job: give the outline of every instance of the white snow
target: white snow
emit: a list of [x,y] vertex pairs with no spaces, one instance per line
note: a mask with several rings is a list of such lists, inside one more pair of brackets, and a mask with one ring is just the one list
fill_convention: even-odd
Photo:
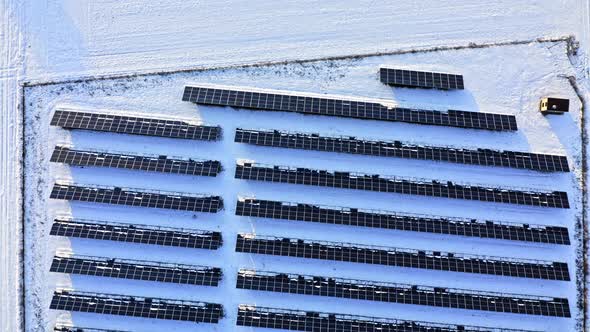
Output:
[[103,0],[99,1],[79,0],[47,1],[27,5],[27,18],[31,25],[29,34],[32,47],[27,49],[29,79],[77,76],[81,74],[99,74],[185,67],[200,67],[244,63],[358,54],[421,47],[515,40],[521,40],[568,35],[578,31],[583,17],[582,4],[575,0],[510,1],[506,0],[483,3],[479,1],[364,1],[314,0],[292,1],[278,5],[273,1],[208,1],[190,2],[179,0],[159,2]]
[[[229,317],[218,327],[198,325],[199,330],[233,330],[237,302],[241,302],[407,318],[571,331],[576,320],[519,316],[397,305],[374,304],[238,291],[233,288],[236,269],[240,266],[298,271],[302,266],[310,273],[385,280],[568,297],[575,311],[575,284],[458,275],[452,279],[443,273],[232,254],[234,233],[241,231],[398,246],[431,248],[507,256],[567,260],[573,273],[574,248],[516,244],[503,241],[464,239],[403,232],[332,228],[326,225],[302,225],[295,223],[246,220],[232,216],[237,195],[242,195],[413,212],[490,218],[569,226],[573,234],[574,217],[579,213],[580,154],[578,100],[563,75],[576,75],[583,94],[589,99],[587,50],[590,42],[590,2],[577,0],[482,1],[294,1],[277,5],[276,1],[181,1],[51,0],[29,1],[0,0],[0,277],[0,331],[17,331],[20,326],[20,253],[21,247],[20,172],[27,172],[26,241],[27,331],[48,331],[57,314],[46,309],[50,293],[58,284],[97,291],[106,283],[96,278],[58,276],[47,273],[53,249],[70,246],[76,252],[219,265],[224,265],[227,278],[218,289],[184,287],[112,280],[112,291],[222,301]],[[295,114],[260,113],[191,105],[180,101],[183,85],[193,83],[221,84],[391,100],[404,105],[516,114],[520,130],[512,134],[461,130],[347,119],[305,117]],[[235,159],[409,176],[430,177],[494,184],[567,190],[575,207],[569,211],[484,204],[239,181],[231,178]],[[540,174],[532,172],[413,161],[251,147],[232,143],[234,127],[295,130],[362,137],[567,154],[575,172],[568,174]],[[169,249],[51,238],[46,234],[53,215],[71,209],[75,216],[105,219],[119,219],[145,223],[222,230],[226,241],[220,252]],[[222,192],[227,209],[218,216],[186,214],[46,201],[51,181],[60,176],[86,182],[198,192]],[[66,132],[49,127],[49,115],[58,106],[179,116],[224,126],[224,141],[212,144],[99,133]],[[54,143],[64,141],[92,148],[221,159],[226,169],[218,179],[142,174],[120,170],[72,169],[46,162]],[[132,73],[343,56],[423,48],[561,37],[574,34],[582,46],[573,68],[564,53],[564,42],[370,58],[191,73],[27,88],[27,170],[21,170],[21,83]],[[377,69],[382,64],[463,73],[468,90],[446,92],[388,88],[377,81]],[[73,314],[77,322],[140,330],[191,330],[195,325],[83,314]],[[536,112],[538,97],[549,94],[569,97],[573,104],[569,115],[543,117]]]
[[0,331],[16,331],[20,325],[21,317],[21,300],[20,287],[22,270],[20,256],[22,244],[21,239],[21,204],[20,195],[21,181],[19,176],[21,171],[19,162],[21,158],[21,151],[19,147],[21,142],[21,117],[18,107],[21,97],[18,79],[22,71],[22,16],[24,9],[21,3],[14,1],[0,1],[0,309]]

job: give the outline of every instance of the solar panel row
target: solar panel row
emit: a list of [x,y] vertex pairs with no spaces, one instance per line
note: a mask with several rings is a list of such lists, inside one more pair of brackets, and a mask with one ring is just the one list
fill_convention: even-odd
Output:
[[209,249],[214,250],[222,246],[222,237],[220,232],[175,228],[140,225],[95,221],[55,219],[49,235],[91,239],[156,245],[189,248]]
[[380,67],[380,81],[385,84],[404,87],[429,88],[448,90],[457,89],[464,89],[464,84],[462,75],[444,73],[419,71],[399,69],[394,68]]
[[523,295],[506,295],[501,293],[479,292],[471,290],[465,290],[403,284],[398,284],[316,276],[259,271],[241,269],[238,274],[237,288],[243,289],[284,293],[320,296],[385,302],[462,309],[488,311],[507,313],[563,317],[571,317],[568,300],[563,298],[545,298]]
[[301,311],[262,307],[251,305],[240,305],[238,309],[237,325],[242,326],[268,328],[296,331],[319,332],[333,331],[358,332],[461,332],[533,332],[531,331],[473,326],[449,324],[444,324],[416,321],[401,320],[389,318],[372,317],[308,311]]
[[157,156],[122,154],[88,150],[78,150],[63,146],[56,146],[51,157],[50,162],[63,163],[74,166],[82,166],[105,167],[137,170],[166,173],[194,175],[209,176],[215,176],[220,173],[222,168],[220,162],[211,160],[204,161],[188,159],[179,159],[169,158],[165,155]]
[[84,185],[55,183],[49,198],[56,199],[122,205],[140,207],[159,208],[177,210],[215,213],[223,208],[223,199],[219,196],[210,196],[202,194],[194,195],[190,194],[159,191],[149,191],[142,189],[132,189],[116,187],[90,186]]
[[425,180],[397,177],[389,177],[373,174],[367,174],[298,168],[294,168],[286,166],[269,166],[253,163],[236,164],[235,178],[239,179],[296,184],[315,186],[362,190],[382,192],[469,200],[557,208],[569,208],[567,193],[559,191],[547,192],[540,192],[533,190],[521,190],[502,188],[495,188],[464,184],[458,184],[450,182],[442,183],[435,180]]
[[70,325],[56,324],[53,331],[56,332],[128,332],[130,331],[117,330],[105,329],[95,328],[76,326]]
[[210,126],[196,125],[183,121],[162,119],[146,117],[125,116],[91,112],[85,112],[62,110],[56,110],[50,124],[53,126],[58,126],[68,129],[75,129],[129,134],[184,139],[213,141],[221,139],[221,127],[217,126]]
[[55,255],[53,259],[50,271],[64,273],[116,278],[139,280],[164,282],[169,283],[212,286],[217,286],[222,276],[222,272],[220,268],[179,264],[166,263],[150,261],[141,261],[115,258],[84,256],[77,255],[73,256],[59,256]]
[[304,95],[297,95],[286,92],[257,92],[234,88],[230,89],[201,86],[186,86],[181,100],[201,104],[219,106],[227,106],[259,110],[291,112],[306,114],[376,120],[403,122],[420,124],[504,131],[513,131],[518,129],[515,117],[510,115],[453,110],[443,111],[415,109],[396,107],[378,102],[366,102],[353,100],[345,97],[339,98],[312,97]]
[[316,134],[271,130],[237,129],[235,135],[235,142],[263,146],[342,153],[424,160],[431,160],[473,165],[506,167],[510,168],[535,170],[545,172],[570,172],[566,156],[530,153],[526,152],[504,151],[485,149],[470,149],[440,146],[427,146],[405,143],[398,141],[379,141],[359,139],[354,137],[340,137],[323,136]]
[[419,250],[402,248],[369,246],[357,244],[265,236],[250,234],[237,234],[236,252],[291,257],[382,265],[445,271],[540,279],[569,281],[570,279],[567,263],[497,257],[483,256],[441,252],[430,252]]
[[566,245],[570,244],[568,229],[564,227],[521,224],[451,217],[421,215],[343,207],[324,206],[320,205],[255,199],[238,199],[235,213],[240,216],[268,218],[323,223],[327,224],[369,227],[431,233],[520,241]]
[[211,323],[217,323],[223,316],[223,307],[219,304],[188,301],[182,301],[170,299],[149,298],[123,295],[104,294],[59,290],[54,293],[49,309],[116,315],[139,317],[159,319]]

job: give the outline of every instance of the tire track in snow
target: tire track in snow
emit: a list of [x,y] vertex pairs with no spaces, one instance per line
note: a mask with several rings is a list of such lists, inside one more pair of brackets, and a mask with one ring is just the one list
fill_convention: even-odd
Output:
[[19,162],[21,158],[20,119],[19,103],[20,97],[19,72],[22,67],[22,39],[21,30],[23,19],[23,4],[13,0],[0,0],[0,129],[0,267],[0,331],[19,331],[23,329],[22,291],[21,230],[21,197],[20,193],[21,175]]

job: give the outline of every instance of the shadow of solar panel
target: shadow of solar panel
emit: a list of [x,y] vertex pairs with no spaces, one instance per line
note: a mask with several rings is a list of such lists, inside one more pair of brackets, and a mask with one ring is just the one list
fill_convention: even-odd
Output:
[[114,258],[75,255],[73,256],[54,256],[50,271],[64,273],[116,278],[162,282],[169,283],[211,286],[217,286],[222,276],[222,272],[220,268],[148,261],[143,261]]
[[223,307],[219,304],[169,299],[151,298],[125,295],[103,294],[73,291],[57,290],[54,294],[49,309],[60,310],[85,312],[112,315],[130,316],[157,319],[197,322],[210,323],[218,323],[223,316]]
[[321,136],[317,134],[272,130],[237,129],[235,135],[235,142],[261,146],[330,152],[411,159],[441,161],[462,164],[485,166],[492,166],[522,169],[527,169],[545,172],[570,172],[566,156],[509,151],[504,151],[485,149],[469,149],[453,147],[416,145],[397,141],[379,141],[359,139],[352,137],[338,136],[340,137]]
[[50,124],[53,126],[58,126],[68,129],[74,129],[117,133],[172,138],[215,141],[221,139],[221,127],[217,126],[213,126],[195,125],[184,121],[163,119],[144,117],[124,116],[109,114],[89,112],[83,112],[63,110],[56,110]]
[[529,242],[566,245],[570,244],[569,233],[567,227],[549,226],[511,223],[453,217],[423,215],[343,207],[326,206],[320,205],[245,198],[247,199],[238,199],[235,214],[239,216],[289,220],[341,225],[378,228],[431,233]]
[[451,324],[443,324],[419,321],[401,320],[397,319],[329,313],[272,308],[241,304],[238,308],[237,326],[243,326],[278,329],[296,331],[319,332],[331,331],[364,332],[372,331],[387,332],[533,332],[533,331]]
[[348,243],[308,240],[293,238],[283,238],[250,234],[237,234],[236,252],[336,261],[393,266],[412,268],[467,273],[495,275],[499,276],[554,280],[569,281],[570,279],[567,263],[535,260],[518,259],[503,257],[484,256],[390,247],[371,246]]
[[371,174],[298,168],[283,166],[264,165],[255,163],[236,164],[235,178],[239,179],[327,187],[403,194],[479,201],[556,208],[569,208],[567,193],[559,191],[547,192],[541,192],[530,189],[521,190],[517,189],[486,187],[475,185],[454,183],[450,181],[443,183],[433,180],[383,176],[375,174]]
[[77,220],[55,219],[49,235],[91,239],[156,245],[200,249],[208,249],[215,250],[222,246],[222,237],[220,232],[178,228],[162,227],[143,225],[127,224],[89,220]]
[[223,208],[223,199],[219,196],[211,196],[203,194],[191,194],[140,189],[101,186],[95,185],[81,185],[75,184],[55,183],[49,198],[56,199],[109,204],[151,208],[157,208],[188,211],[215,213]]
[[440,89],[445,90],[464,89],[464,83],[462,75],[444,73],[419,71],[399,69],[394,68],[380,67],[380,80],[382,83],[394,86],[419,88]]
[[119,330],[103,329],[97,328],[83,327],[70,325],[56,324],[56,325],[53,330],[55,332],[128,332],[130,331]]
[[221,164],[219,161],[207,160],[199,160],[172,158],[162,155],[158,156],[122,154],[90,150],[77,150],[64,146],[56,146],[51,157],[50,162],[63,163],[74,166],[81,166],[104,167],[137,170],[165,173],[210,176],[214,177],[221,172]]
[[264,92],[248,91],[239,88],[229,89],[198,86],[186,86],[184,92],[182,100],[199,104],[219,106],[226,106],[259,110],[289,112],[317,115],[399,122],[465,128],[504,131],[513,131],[517,130],[516,118],[512,115],[451,110],[445,111],[414,109],[394,106],[386,102],[357,101],[346,97],[338,98],[311,97],[302,94],[298,95],[287,92]]
[[476,310],[519,314],[564,317],[571,317],[568,300],[564,298],[554,298],[512,294],[497,293],[417,285],[399,284],[327,277],[249,270],[243,269],[238,272],[236,288],[242,289],[341,298],[440,307],[458,309]]

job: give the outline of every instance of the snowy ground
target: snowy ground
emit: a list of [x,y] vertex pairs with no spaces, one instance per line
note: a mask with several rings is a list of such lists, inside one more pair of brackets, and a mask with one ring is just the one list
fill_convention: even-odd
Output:
[[[365,131],[368,137],[408,138],[419,141],[516,148],[544,152],[560,152],[565,148],[573,163],[578,163],[576,115],[546,121],[534,112],[538,96],[548,93],[568,95],[575,99],[566,81],[554,75],[574,73],[563,53],[563,43],[547,48],[550,44],[451,52],[441,54],[372,58],[362,60],[273,67],[257,70],[237,70],[155,77],[71,85],[72,92],[64,85],[28,89],[28,120],[38,113],[38,137],[29,137],[31,146],[49,136],[50,144],[29,154],[29,164],[43,168],[45,173],[29,173],[30,177],[45,176],[43,184],[28,187],[29,199],[36,188],[46,196],[51,177],[68,175],[65,168],[47,165],[46,158],[54,141],[60,138],[88,146],[110,147],[109,138],[121,143],[120,150],[153,152],[167,151],[172,142],[182,156],[214,156],[222,151],[227,170],[216,180],[196,178],[137,175],[124,171],[72,170],[72,177],[102,183],[115,179],[138,186],[217,192],[219,182],[227,189],[227,209],[222,217],[199,216],[204,222],[193,222],[191,216],[160,212],[148,216],[126,209],[100,209],[125,219],[212,229],[223,225],[224,234],[256,227],[257,233],[289,234],[297,224],[248,222],[232,217],[232,205],[238,192],[271,198],[288,187],[239,182],[231,178],[233,158],[242,157],[271,162],[268,150],[230,144],[231,128],[241,125],[262,126],[261,117],[268,126],[345,134]],[[203,1],[196,3],[175,0],[167,2],[51,0],[28,1],[0,0],[0,240],[2,253],[0,263],[0,331],[15,331],[20,327],[19,301],[20,205],[21,107],[20,83],[153,71],[329,57],[428,47],[500,42],[575,35],[583,48],[575,61],[578,83],[588,99],[586,50],[590,39],[589,2],[578,0],[499,1],[483,4],[478,1],[430,1],[415,2],[357,1],[300,1],[282,4],[279,11],[274,1]],[[323,121],[291,115],[256,114],[198,107],[179,102],[182,84],[190,81],[250,85],[261,87],[391,98],[407,103],[450,104],[470,109],[519,114],[520,133],[505,135],[475,132],[465,141],[460,130],[441,128],[431,131],[418,126],[338,120]],[[189,142],[78,133],[69,138],[48,127],[48,115],[58,102],[93,108],[104,108],[203,118],[208,122],[224,124],[225,140],[212,146]],[[49,210],[28,210],[26,253],[28,260],[27,331],[44,330],[54,317],[45,314],[50,287],[65,280],[45,280],[50,250],[63,243],[45,242],[48,218],[41,218],[61,205],[51,205]],[[388,89],[376,83],[375,74],[378,63],[430,64],[465,73],[469,89],[465,92],[445,94]],[[575,192],[576,181],[570,176],[543,176],[527,172],[432,164],[440,177],[462,177],[475,182],[559,187]],[[412,175],[425,163],[287,151],[275,156],[287,163]],[[377,200],[375,195],[322,190],[323,195],[309,195],[318,191],[299,187],[284,198],[321,199],[332,204],[352,204],[352,197],[386,208],[418,212],[428,199],[405,198],[395,203]],[[502,219],[537,219],[542,222],[572,225],[573,214],[538,213],[535,209],[495,209],[488,212]],[[533,251],[509,244],[500,248],[515,257],[573,257],[572,252],[540,247]],[[430,213],[478,214],[477,204],[455,203],[432,206]],[[375,312],[391,317],[388,307],[407,317],[449,311],[434,309],[375,306]],[[568,296],[574,307],[573,286],[527,283],[537,292]],[[496,252],[499,246],[494,242],[469,240],[455,243],[467,252]],[[200,253],[161,250],[161,255],[176,261],[201,262]],[[383,280],[432,280],[437,274],[400,272]],[[385,233],[374,239],[378,242],[402,246],[408,239],[405,234]],[[521,282],[493,281],[474,286],[520,291]],[[282,260],[258,258],[253,262],[236,254],[236,265],[283,264]],[[85,251],[124,248],[89,242],[73,243]],[[492,322],[500,315],[456,316],[477,323]],[[342,264],[336,272],[363,278],[363,271]],[[448,247],[449,242],[423,235],[410,242],[421,241]],[[73,205],[74,212],[89,216],[98,211],[87,205]],[[540,325],[560,330],[562,320],[542,319]],[[335,306],[334,301],[310,299],[310,305]],[[219,290],[229,297],[233,291],[230,279]],[[76,286],[92,288],[100,283],[84,284],[84,278],[73,279]],[[162,294],[185,293],[162,285]],[[329,272],[330,264],[315,264],[319,272]],[[142,248],[125,252],[130,258],[142,254]],[[256,294],[260,301],[271,301],[272,295]],[[202,298],[217,298],[221,293],[206,292]],[[256,302],[243,291],[239,300]],[[350,230],[351,234],[375,234],[375,232]],[[503,323],[529,324],[517,318]],[[344,302],[342,312],[357,307]],[[230,239],[220,254],[233,248]],[[127,285],[119,282],[112,285],[126,290]],[[147,286],[137,291],[155,291]],[[122,324],[123,319],[114,319],[113,324]],[[233,122],[225,125],[230,114]],[[43,201],[33,202],[45,208]]]
[[[58,313],[47,310],[52,288],[63,286],[82,290],[210,301],[224,304],[227,316],[218,326],[188,324],[119,317],[104,321],[100,316],[73,313],[73,321],[83,325],[96,325],[137,330],[202,330],[225,331],[234,329],[237,303],[253,303],[268,306],[447,322],[553,331],[573,330],[577,320],[457,310],[254,292],[235,289],[236,272],[240,267],[397,282],[569,298],[575,314],[576,283],[532,280],[330,262],[311,261],[234,253],[236,233],[253,231],[260,234],[525,258],[567,261],[573,275],[575,246],[535,245],[448,236],[259,220],[236,217],[234,211],[237,197],[242,196],[434,214],[569,226],[572,234],[575,215],[580,215],[579,160],[579,104],[567,80],[558,76],[573,74],[563,42],[422,54],[371,57],[350,61],[337,61],[179,74],[72,84],[62,84],[28,89],[26,96],[27,159],[26,222],[28,244],[27,312],[36,313],[28,316],[27,326],[32,330],[49,329]],[[521,129],[515,134],[346,119],[337,119],[198,106],[180,101],[183,85],[192,82],[201,82],[393,99],[407,105],[443,107],[515,114]],[[238,158],[267,163],[407,176],[417,176],[498,185],[564,190],[568,192],[573,208],[569,210],[549,209],[310,187],[249,182],[233,179],[234,165]],[[250,147],[232,142],[235,127],[319,132],[323,134],[364,136],[379,139],[399,139],[436,144],[467,145],[548,153],[567,154],[575,172],[564,174],[542,174],[534,172],[439,163]],[[100,279],[47,273],[54,250],[70,247],[75,253],[221,266],[226,277],[219,288],[160,285],[156,288],[149,283],[113,280],[106,284]],[[224,131],[223,141],[216,143],[197,142],[85,132],[70,132],[47,126],[53,110],[62,105],[93,110],[105,109],[181,116],[221,125]],[[224,246],[216,252],[133,245],[85,240],[56,239],[48,236],[52,217],[61,212],[71,212],[75,217],[127,221],[222,231]],[[199,214],[58,202],[46,199],[55,178],[72,179],[76,182],[222,194],[226,208],[217,215]],[[53,145],[66,141],[78,146],[173,155],[221,160],[225,170],[218,178],[209,178],[151,174],[109,169],[73,168],[48,163]],[[423,67],[464,74],[467,90],[445,92],[390,88],[378,82],[377,69],[380,64],[413,65],[418,63]],[[564,116],[544,117],[537,112],[538,98],[547,93],[571,98],[573,112]]]

